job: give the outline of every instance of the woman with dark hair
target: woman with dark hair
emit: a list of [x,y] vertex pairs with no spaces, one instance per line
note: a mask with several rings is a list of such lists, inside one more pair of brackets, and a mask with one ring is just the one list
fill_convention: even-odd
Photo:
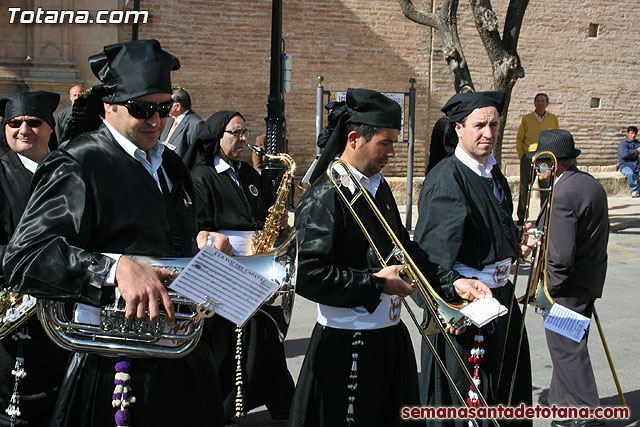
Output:
[[[241,161],[247,143],[248,131],[244,118],[238,111],[221,111],[214,114],[204,122],[195,144],[190,147],[184,158],[185,163],[190,167],[195,189],[198,220],[201,229],[220,232],[229,236],[234,255],[252,255],[252,239],[263,226],[274,199],[265,180],[250,164]],[[241,337],[243,410],[249,410],[262,405],[266,405],[273,419],[287,419],[294,389],[294,382],[287,368],[283,344],[279,338],[275,324],[262,312],[258,312],[248,322],[240,333],[236,333],[236,325],[216,315],[210,320],[205,333],[211,341],[220,383],[228,425],[234,425],[230,419],[236,414],[236,365],[237,339]],[[285,227],[288,216],[286,212],[281,219],[281,226]]]

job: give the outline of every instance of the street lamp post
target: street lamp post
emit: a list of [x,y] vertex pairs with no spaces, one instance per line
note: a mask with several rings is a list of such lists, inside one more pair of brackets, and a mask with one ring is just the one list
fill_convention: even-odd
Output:
[[[271,154],[286,152],[284,137],[284,109],[282,95],[282,0],[273,0],[272,7],[271,50],[270,79],[270,92],[267,104],[266,131],[266,151]],[[279,162],[268,161],[263,170],[263,175],[270,184],[274,194],[278,188],[279,182],[286,169],[284,165]]]

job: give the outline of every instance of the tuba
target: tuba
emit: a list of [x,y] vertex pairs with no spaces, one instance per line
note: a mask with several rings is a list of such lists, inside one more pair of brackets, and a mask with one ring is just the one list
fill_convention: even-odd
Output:
[[[471,390],[477,394],[479,400],[484,407],[488,406],[487,401],[476,385],[463,360],[457,351],[446,329],[451,326],[461,328],[466,325],[468,321],[457,309],[463,307],[446,303],[434,290],[404,248],[402,244],[381,213],[372,197],[353,174],[348,164],[341,159],[337,159],[330,163],[326,171],[329,181],[357,223],[374,252],[382,268],[387,267],[390,260],[396,260],[402,264],[406,275],[412,284],[416,286],[418,293],[425,303],[427,309],[431,319],[430,326],[421,323],[404,298],[401,298],[406,309],[455,393],[463,406],[469,406],[466,399],[462,396],[442,359],[429,338],[431,333],[430,327],[441,333],[470,384]],[[384,257],[380,250],[380,246],[376,244],[356,209],[356,203],[360,200],[364,200],[364,205],[358,206],[358,210],[372,213],[386,234],[388,241],[386,245],[392,247]],[[493,418],[489,419],[495,427],[499,427],[498,421]],[[471,418],[471,422],[474,426],[478,426],[476,419]]]
[[[209,301],[200,305],[168,288],[175,310],[175,325],[167,325],[166,314],[162,309],[158,321],[151,323],[147,319],[131,320],[124,317],[126,303],[117,292],[114,303],[98,308],[100,323],[89,323],[78,318],[77,309],[68,303],[48,300],[38,300],[37,307],[38,316],[47,335],[59,346],[70,351],[96,353],[104,355],[125,355],[131,357],[177,358],[185,356],[195,348],[203,331],[204,319],[214,315],[214,303]],[[297,258],[297,247],[294,233],[288,235],[284,243],[273,250],[260,256],[236,257],[237,261],[280,285],[276,291],[266,302],[274,305],[283,304],[295,285]],[[141,264],[171,270],[173,274],[162,283],[168,287],[193,258],[156,258],[137,256],[130,256],[132,260]],[[290,313],[282,313],[281,318],[290,317]]]
[[[107,356],[125,355],[131,357],[177,358],[187,355],[195,348],[202,334],[205,318],[213,315],[213,309],[211,305],[195,303],[168,288],[168,292],[175,309],[175,323],[171,327],[166,320],[166,312],[161,308],[159,319],[151,324],[148,318],[138,320],[125,318],[126,303],[116,289],[115,302],[99,308],[99,324],[78,319],[77,307],[65,302],[39,299],[37,305],[37,313],[45,332],[51,340],[59,346],[69,351],[95,353]],[[163,258],[155,259],[147,257],[129,256],[136,262],[149,266],[170,269],[173,275],[162,281],[167,288],[177,276],[187,265],[192,258]]]
[[28,294],[22,294],[12,291],[8,288],[5,288],[0,291],[0,339],[3,339],[27,321],[36,311],[36,299]]

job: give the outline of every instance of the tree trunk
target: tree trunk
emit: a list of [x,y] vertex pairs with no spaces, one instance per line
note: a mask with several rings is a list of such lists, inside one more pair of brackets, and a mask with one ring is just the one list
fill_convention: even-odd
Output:
[[[525,76],[517,50],[517,46],[520,30],[526,9],[528,5],[528,0],[510,0],[508,7],[503,34],[501,38],[498,28],[498,20],[489,0],[470,0],[474,21],[479,35],[492,65],[493,81],[493,89],[506,92],[505,103],[501,117],[498,136],[494,153],[499,166],[501,164],[502,142],[512,90],[517,80]],[[458,0],[443,0],[441,8],[440,16],[417,9],[411,0],[398,0],[399,5],[407,18],[417,23],[437,29],[443,41],[443,51],[445,59],[453,74],[456,93],[474,90],[472,79],[461,45],[457,29]]]

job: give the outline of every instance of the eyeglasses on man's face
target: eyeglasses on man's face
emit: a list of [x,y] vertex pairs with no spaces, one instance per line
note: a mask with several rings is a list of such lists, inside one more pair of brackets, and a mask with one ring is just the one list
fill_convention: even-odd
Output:
[[174,102],[175,101],[171,100],[158,104],[148,101],[130,100],[122,104],[126,107],[131,116],[138,119],[148,119],[154,115],[157,111],[161,118],[167,117]]
[[250,132],[247,128],[242,129],[226,130],[224,132],[232,135],[237,138],[243,137],[248,137]]
[[43,122],[43,120],[35,118],[33,119],[13,119],[8,121],[7,123],[10,128],[16,129],[21,127],[23,122],[26,122],[27,126],[31,127],[32,128],[37,128],[41,126]]

